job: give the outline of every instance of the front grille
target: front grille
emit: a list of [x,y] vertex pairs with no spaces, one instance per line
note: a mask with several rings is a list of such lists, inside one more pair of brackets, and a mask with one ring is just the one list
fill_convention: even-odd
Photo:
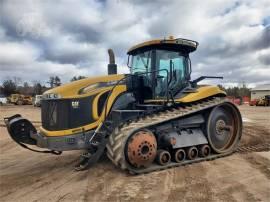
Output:
[[41,110],[42,124],[43,128],[47,129],[48,130],[59,130],[68,129],[69,123],[69,105],[69,100],[43,100],[42,103]]
[[91,97],[76,99],[70,99],[46,100],[42,100],[41,112],[42,122],[42,127],[47,130],[53,131],[54,130],[62,130],[74,128],[86,125],[93,122],[92,111],[92,105],[93,97],[89,96]]

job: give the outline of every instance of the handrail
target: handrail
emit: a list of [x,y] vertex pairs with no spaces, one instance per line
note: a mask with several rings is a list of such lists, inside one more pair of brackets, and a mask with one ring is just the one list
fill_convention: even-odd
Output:
[[[108,96],[107,97],[107,98],[104,105],[105,105],[104,119],[103,122],[106,120],[108,101],[112,93],[116,86],[118,86],[120,83],[121,82],[131,77],[132,75],[133,77],[133,74],[129,74],[131,75],[128,75],[121,79],[115,84],[114,85],[110,91]],[[169,101],[169,97],[168,90],[169,83],[168,81],[169,71],[166,69],[161,69],[159,70],[148,71],[146,72],[135,74],[139,76],[144,75],[150,73],[157,73],[155,72],[165,71],[167,75],[167,92],[166,97],[167,95],[167,101]]]

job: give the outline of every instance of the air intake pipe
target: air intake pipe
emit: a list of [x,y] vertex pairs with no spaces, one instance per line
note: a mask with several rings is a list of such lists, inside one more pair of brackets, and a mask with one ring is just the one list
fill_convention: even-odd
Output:
[[109,75],[113,74],[117,74],[117,65],[115,63],[115,58],[114,53],[112,49],[108,49],[109,59],[108,69],[108,73]]

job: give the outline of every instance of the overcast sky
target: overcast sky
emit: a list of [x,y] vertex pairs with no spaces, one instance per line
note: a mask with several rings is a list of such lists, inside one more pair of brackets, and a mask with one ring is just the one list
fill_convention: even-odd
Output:
[[203,75],[224,76],[224,80],[219,82],[228,85],[245,82],[252,86],[265,83],[270,83],[270,0],[247,0],[243,1],[225,0],[174,0],[170,1],[122,0],[101,1],[81,0],[71,1],[5,0],[0,0],[0,85],[5,78],[21,77],[23,81],[39,81],[45,84],[49,77],[57,75],[65,82],[69,81],[72,77],[78,75],[93,76],[106,74],[108,61],[107,48],[113,48],[116,54],[116,60],[119,72],[129,72],[126,65],[127,57],[126,52],[128,48],[137,43],[156,38],[163,38],[171,35],[195,40],[200,43],[197,51],[191,55],[193,63],[193,78]]

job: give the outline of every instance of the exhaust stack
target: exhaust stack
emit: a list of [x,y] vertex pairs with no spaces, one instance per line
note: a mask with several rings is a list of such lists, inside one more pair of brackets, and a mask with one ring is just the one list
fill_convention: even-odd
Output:
[[117,74],[117,65],[115,63],[115,58],[114,53],[112,49],[108,49],[109,59],[108,69],[108,73],[109,75],[113,74]]

